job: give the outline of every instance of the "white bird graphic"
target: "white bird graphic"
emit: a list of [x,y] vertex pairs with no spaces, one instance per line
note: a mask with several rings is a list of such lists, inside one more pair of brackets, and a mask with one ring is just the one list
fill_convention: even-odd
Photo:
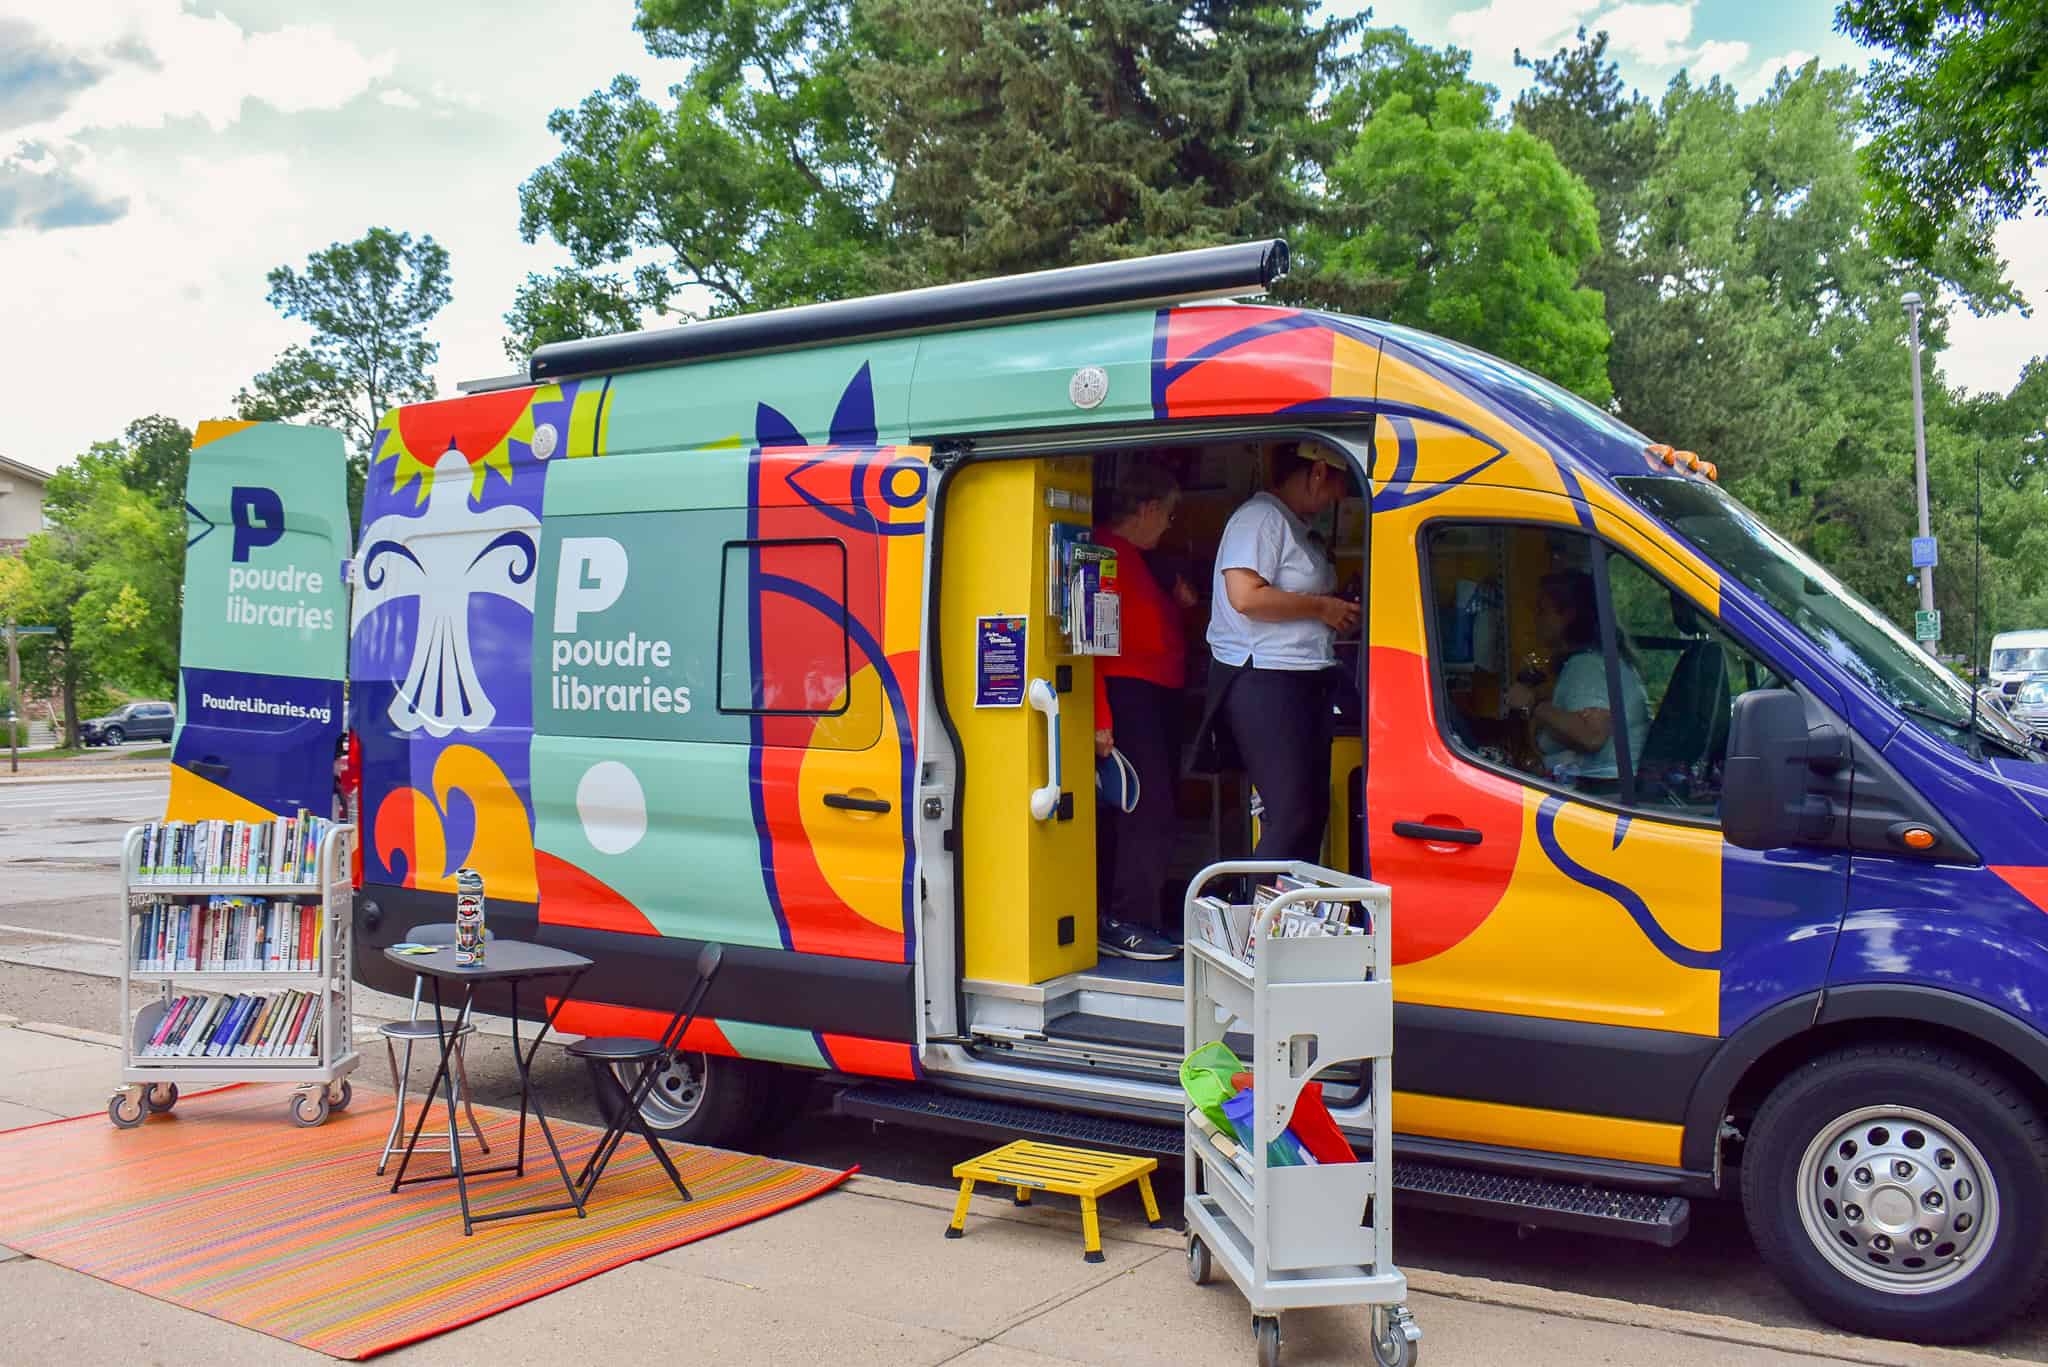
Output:
[[402,732],[423,729],[435,737],[489,727],[496,710],[475,670],[469,637],[468,602],[471,593],[493,593],[533,611],[537,518],[523,507],[509,504],[480,511],[470,508],[471,464],[453,448],[441,455],[428,475],[430,491],[425,514],[415,517],[385,515],[364,530],[351,622],[352,634],[369,613],[386,602],[416,595],[420,601],[412,657],[388,712]]

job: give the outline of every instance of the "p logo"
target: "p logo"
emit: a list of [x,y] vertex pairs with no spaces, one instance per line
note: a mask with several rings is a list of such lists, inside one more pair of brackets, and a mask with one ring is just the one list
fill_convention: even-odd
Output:
[[274,490],[260,486],[235,486],[231,493],[231,515],[233,526],[232,560],[236,563],[246,563],[252,550],[272,545],[282,538],[285,530],[284,511],[281,498]]
[[565,537],[561,542],[552,627],[558,635],[576,632],[579,614],[601,612],[617,602],[627,582],[628,560],[623,545],[609,537]]

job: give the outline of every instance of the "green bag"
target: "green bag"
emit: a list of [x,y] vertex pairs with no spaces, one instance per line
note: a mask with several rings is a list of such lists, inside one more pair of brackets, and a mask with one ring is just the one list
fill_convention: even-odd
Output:
[[1184,1091],[1199,1110],[1225,1134],[1235,1133],[1234,1128],[1223,1110],[1223,1103],[1235,1095],[1237,1090],[1231,1083],[1232,1076],[1247,1070],[1231,1050],[1219,1040],[1201,1046],[1185,1058],[1179,1071]]

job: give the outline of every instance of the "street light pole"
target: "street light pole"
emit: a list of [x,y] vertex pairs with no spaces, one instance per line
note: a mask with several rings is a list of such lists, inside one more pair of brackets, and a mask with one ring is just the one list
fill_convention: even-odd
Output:
[[[1911,380],[1915,450],[1915,478],[1919,536],[1924,539],[1930,535],[1919,332],[1919,321],[1923,300],[1917,292],[1908,292],[1901,299],[1909,317]],[[1918,582],[1921,612],[1934,612],[1933,566],[1918,568]],[[1938,656],[1939,642],[1937,638],[1920,642],[1929,656]]]

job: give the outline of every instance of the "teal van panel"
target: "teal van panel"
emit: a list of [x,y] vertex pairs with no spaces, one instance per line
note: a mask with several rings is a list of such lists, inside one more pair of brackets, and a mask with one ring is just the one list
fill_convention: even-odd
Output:
[[716,1022],[722,1035],[740,1057],[797,1066],[821,1069],[833,1066],[820,1047],[816,1034],[808,1030],[721,1019]]
[[619,375],[610,380],[604,418],[604,451],[614,454],[663,449],[874,444],[907,441],[910,388],[919,339],[903,338],[862,342],[812,350],[732,358]]
[[542,874],[542,921],[549,920],[549,899],[558,894],[575,906],[574,924],[774,949],[783,948],[782,934],[764,885],[760,842],[749,797],[750,757],[745,745],[696,745],[536,734],[531,751],[537,859]]
[[[1002,431],[1051,427],[1154,422],[1153,368],[1156,309],[1070,318],[932,335],[923,339],[911,394],[909,425],[918,438],[950,432]],[[1098,366],[1108,378],[1106,397],[1093,409],[1078,406],[1069,390],[1077,369]]]
[[545,492],[544,513],[548,518],[656,510],[724,509],[745,510],[749,496],[749,462],[746,450],[666,450],[568,461],[554,466]]
[[752,646],[744,614],[730,624],[722,641],[719,584],[724,545],[748,538],[748,517],[744,508],[685,512],[656,511],[564,516],[552,512],[553,494],[542,535],[534,637],[533,712],[537,734],[745,744],[751,739],[748,717],[718,710],[720,650],[746,657]]

